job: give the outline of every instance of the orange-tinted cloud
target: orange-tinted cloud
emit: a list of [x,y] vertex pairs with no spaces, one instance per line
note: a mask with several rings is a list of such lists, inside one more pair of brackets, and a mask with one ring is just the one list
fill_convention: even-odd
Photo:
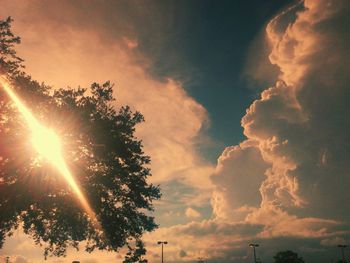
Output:
[[[117,99],[117,106],[127,104],[131,106],[132,110],[138,110],[144,115],[146,122],[138,126],[136,134],[143,141],[145,154],[151,155],[152,183],[161,184],[171,181],[178,181],[193,188],[193,205],[201,205],[210,199],[211,183],[209,176],[213,170],[212,165],[205,161],[196,150],[196,141],[209,122],[206,109],[184,91],[182,84],[171,79],[160,80],[148,73],[148,69],[152,61],[138,52],[138,44],[137,33],[125,23],[129,20],[123,14],[123,2],[119,3],[114,15],[111,19],[106,19],[105,15],[109,12],[108,6],[90,2],[82,5],[69,1],[46,3],[42,1],[23,2],[19,1],[1,1],[0,17],[6,17],[10,15],[14,18],[13,31],[22,37],[22,43],[18,48],[18,54],[25,59],[26,72],[39,82],[43,81],[55,88],[68,86],[73,87],[85,87],[94,82],[103,82],[110,79],[115,85],[115,95]],[[27,256],[38,261],[42,256],[40,249],[33,248],[33,244],[21,235],[17,235],[14,239],[10,239],[5,243],[4,252],[14,254],[25,250],[14,245],[19,239],[23,238],[23,242],[17,243],[26,244],[33,250]],[[92,258],[106,262],[115,260],[115,254],[97,252],[91,255],[69,251],[69,261],[78,255],[82,258]],[[175,209],[186,209],[188,204],[180,201]],[[197,198],[197,191],[204,193],[205,198]],[[168,206],[166,202],[156,204],[158,206]],[[162,192],[166,201],[167,192]],[[134,2],[134,8],[139,8],[138,4]],[[167,218],[171,222],[174,218]]]
[[[212,168],[203,161],[195,150],[194,140],[206,126],[208,121],[207,113],[203,106],[190,97],[179,83],[170,79],[163,81],[157,80],[146,72],[151,61],[135,50],[138,44],[136,38],[132,39],[128,36],[134,34],[128,27],[115,29],[112,33],[103,27],[101,13],[105,9],[97,10],[82,10],[72,2],[63,2],[59,5],[47,5],[41,1],[34,1],[30,3],[14,3],[17,1],[3,1],[1,16],[11,15],[15,18],[14,31],[22,37],[22,43],[18,48],[19,55],[25,59],[26,71],[38,81],[44,81],[55,87],[69,87],[87,86],[94,82],[103,82],[110,79],[115,85],[115,94],[118,105],[128,104],[135,110],[141,111],[147,121],[137,129],[138,136],[144,141],[146,153],[152,156],[153,181],[157,183],[173,179],[178,179],[188,183],[201,182],[198,186],[207,188],[211,185],[208,176]],[[96,23],[90,23],[88,14],[95,15]],[[201,176],[201,181],[196,181],[193,177]],[[79,16],[82,20],[77,22]]]
[[[220,192],[222,200],[218,201],[214,196],[215,211],[218,217],[224,211],[233,217],[245,215],[244,222],[264,224],[265,228],[261,235],[265,237],[292,236],[317,237],[331,235],[333,227],[349,220],[349,204],[342,201],[350,198],[348,187],[350,183],[350,173],[345,160],[350,157],[348,149],[349,133],[346,127],[350,127],[348,115],[350,110],[348,101],[350,97],[348,86],[350,79],[350,64],[347,58],[350,31],[344,25],[349,23],[350,5],[345,1],[307,1],[298,3],[271,20],[266,29],[266,33],[271,45],[270,62],[280,68],[280,75],[275,85],[263,91],[260,98],[252,103],[242,121],[244,132],[253,148],[260,153],[261,158],[246,156],[244,162],[240,159],[247,151],[247,147],[238,146],[227,148],[219,159],[218,176],[214,181],[218,187],[225,186],[225,190]],[[252,184],[255,190],[244,198],[233,198],[239,193],[249,189]],[[289,23],[280,22],[287,18],[292,18]],[[221,194],[230,191],[236,193],[231,195]],[[237,178],[245,178],[249,174],[249,179],[241,180]],[[261,202],[257,205],[256,200],[261,198]],[[241,206],[238,210],[237,203]]]

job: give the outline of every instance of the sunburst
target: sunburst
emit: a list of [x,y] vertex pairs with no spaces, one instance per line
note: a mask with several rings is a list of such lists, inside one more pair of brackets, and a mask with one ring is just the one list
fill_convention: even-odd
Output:
[[31,143],[40,156],[44,158],[55,167],[64,178],[74,192],[77,198],[95,225],[99,225],[96,216],[87,199],[82,192],[68,166],[63,156],[61,141],[57,134],[53,130],[46,127],[39,122],[28,108],[24,104],[12,89],[10,84],[4,77],[0,77],[0,82],[5,91],[14,103],[19,112],[22,114],[31,132]]

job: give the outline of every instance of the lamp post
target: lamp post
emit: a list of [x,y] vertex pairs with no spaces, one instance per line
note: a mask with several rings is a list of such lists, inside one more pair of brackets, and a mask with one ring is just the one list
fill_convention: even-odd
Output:
[[169,243],[166,241],[159,241],[157,242],[159,246],[161,243],[161,263],[163,263],[163,255],[164,257],[163,249],[163,245],[165,245]]
[[252,243],[248,245],[251,247],[253,247],[254,257],[254,263],[257,263],[256,256],[256,247],[259,247],[259,244],[256,244]]
[[347,262],[345,260],[345,256],[344,249],[348,246],[346,245],[338,245],[339,249],[340,248],[342,256],[342,259],[343,263]]

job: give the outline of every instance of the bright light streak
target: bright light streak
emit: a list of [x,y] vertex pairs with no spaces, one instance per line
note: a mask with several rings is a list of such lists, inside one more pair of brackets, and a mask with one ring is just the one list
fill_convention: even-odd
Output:
[[62,154],[61,143],[59,138],[53,130],[47,128],[39,123],[37,119],[33,115],[26,107],[14,92],[11,88],[7,80],[0,75],[0,82],[6,92],[11,99],[15,104],[18,110],[24,118],[31,131],[31,136],[32,143],[37,152],[43,157],[47,159],[60,173],[68,183],[72,189],[74,191],[82,206],[92,220],[94,224],[98,226],[101,229],[96,217],[96,215],[90,206],[86,198],[80,189],[68,167],[64,159]]

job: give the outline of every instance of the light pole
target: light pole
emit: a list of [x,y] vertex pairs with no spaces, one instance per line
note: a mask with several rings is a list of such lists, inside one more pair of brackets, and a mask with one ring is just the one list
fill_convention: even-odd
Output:
[[342,259],[343,263],[347,262],[345,260],[345,256],[344,249],[348,246],[346,245],[339,245],[337,246],[341,249]]
[[257,263],[256,256],[256,247],[259,247],[259,244],[256,244],[252,243],[248,245],[251,247],[253,247],[254,257],[254,263]]
[[159,241],[157,242],[159,246],[160,243],[161,245],[161,262],[163,263],[163,255],[164,257],[163,249],[163,245],[165,245],[169,243],[166,241]]

